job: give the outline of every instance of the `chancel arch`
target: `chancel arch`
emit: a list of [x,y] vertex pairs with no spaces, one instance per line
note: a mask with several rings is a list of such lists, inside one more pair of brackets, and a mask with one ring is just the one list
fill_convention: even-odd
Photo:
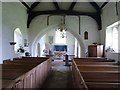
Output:
[[[35,51],[36,53],[37,45],[37,44],[40,38],[47,32],[56,28],[57,28],[58,25],[51,25],[46,28],[42,30],[40,31],[42,32],[37,33],[39,34],[35,36],[37,37],[33,40],[33,42],[31,46],[31,50],[32,56],[36,56]],[[81,49],[80,54],[81,52],[81,57],[84,57],[85,55],[85,47],[80,35],[77,33],[73,31],[75,30],[73,30],[68,27],[66,27],[71,34],[77,39]]]

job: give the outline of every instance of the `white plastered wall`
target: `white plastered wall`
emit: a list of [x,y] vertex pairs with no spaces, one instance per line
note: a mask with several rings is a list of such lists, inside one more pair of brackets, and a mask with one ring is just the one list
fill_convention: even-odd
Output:
[[[0,63],[2,63],[2,2],[0,0]],[[0,76],[3,76],[2,75],[2,66],[0,64],[0,70],[1,68],[0,72]],[[0,80],[0,90],[2,89],[2,80]],[[0,78],[1,78],[2,77],[0,77]]]
[[[87,49],[88,45],[93,43],[94,42],[98,42],[98,44],[100,40],[99,33],[99,32],[97,28],[97,24],[95,20],[90,17],[86,16],[81,16],[81,34],[79,34],[79,20],[77,16],[67,16],[65,17],[66,25],[66,26],[71,34],[76,37],[80,45],[81,49],[81,56],[85,56],[85,52]],[[31,50],[31,52],[33,56],[35,55],[34,51],[36,46],[35,47],[35,43],[39,42],[38,41],[38,39],[39,39],[48,31],[57,27],[60,23],[61,16],[51,16],[49,20],[49,26],[47,26],[47,19],[46,17],[48,16],[41,15],[43,16],[38,16],[32,20],[31,25],[30,23],[29,34],[29,38]],[[83,36],[84,38],[83,34],[85,31],[89,31],[88,32],[89,37],[88,40],[84,40]]]
[[[111,2],[109,3],[103,8],[102,15],[102,30],[100,32],[100,37],[101,43],[105,45],[105,41],[106,31],[106,27],[108,27],[108,26],[113,24],[114,23],[118,21],[118,17],[116,11],[116,3],[115,2]],[[109,59],[116,59],[114,60],[118,61],[118,55],[120,55],[120,53],[106,53],[106,57]],[[119,33],[118,37],[120,35]],[[120,38],[119,39],[120,41]]]
[[2,63],[2,2],[0,2],[0,63]]
[[14,31],[17,27],[18,28],[20,29],[23,36],[23,39],[27,39],[28,38],[27,31],[27,14],[25,6],[24,8],[23,5],[19,2],[2,2],[2,60],[8,59],[12,58],[17,57],[17,53],[16,55],[14,51],[14,46],[12,45],[10,45],[10,41],[14,41]]

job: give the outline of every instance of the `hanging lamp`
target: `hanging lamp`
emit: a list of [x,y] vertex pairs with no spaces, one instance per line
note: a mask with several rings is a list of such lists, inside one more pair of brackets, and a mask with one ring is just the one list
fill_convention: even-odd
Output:
[[59,26],[58,24],[58,29],[56,29],[62,32],[67,30],[65,23],[65,16],[61,16],[61,22]]

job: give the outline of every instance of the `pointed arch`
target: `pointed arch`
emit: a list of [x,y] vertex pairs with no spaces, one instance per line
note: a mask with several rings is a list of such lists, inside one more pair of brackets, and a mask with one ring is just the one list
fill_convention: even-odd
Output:
[[[53,29],[54,28],[55,28],[59,25],[53,25],[49,26],[45,28],[42,30],[41,29],[41,33],[40,31],[34,40],[33,41],[33,42],[31,46],[31,50],[32,56],[37,56],[35,54],[35,50],[37,47],[37,43],[42,36],[47,32]],[[84,57],[85,55],[85,46],[80,35],[77,33],[73,31],[75,30],[72,30],[68,27],[67,27],[70,33],[74,35],[73,36],[77,39],[79,44],[81,48],[81,57]]]

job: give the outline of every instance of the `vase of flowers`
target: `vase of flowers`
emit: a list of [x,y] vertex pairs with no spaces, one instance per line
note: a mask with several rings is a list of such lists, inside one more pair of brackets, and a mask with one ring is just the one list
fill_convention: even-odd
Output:
[[22,45],[20,45],[17,51],[20,55],[21,57],[25,51],[25,50]]
[[109,47],[107,47],[105,51],[108,52],[114,52],[113,47],[112,49],[109,45]]

